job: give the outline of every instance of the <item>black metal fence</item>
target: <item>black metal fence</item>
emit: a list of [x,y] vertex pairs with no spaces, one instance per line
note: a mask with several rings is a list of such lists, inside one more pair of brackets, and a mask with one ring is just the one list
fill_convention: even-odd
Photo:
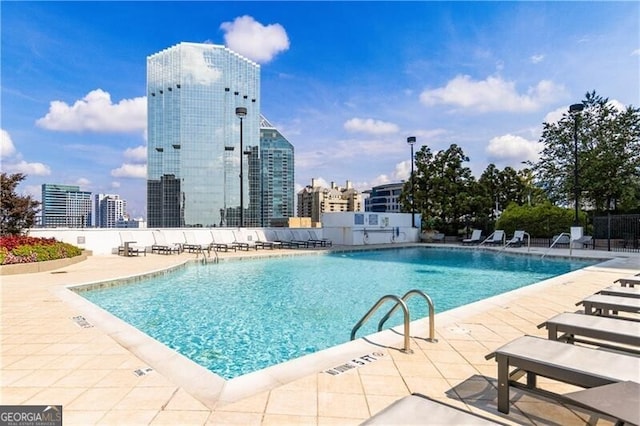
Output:
[[595,245],[595,249],[624,252],[640,252],[640,214],[630,214],[626,215],[612,215],[593,217],[593,234]]

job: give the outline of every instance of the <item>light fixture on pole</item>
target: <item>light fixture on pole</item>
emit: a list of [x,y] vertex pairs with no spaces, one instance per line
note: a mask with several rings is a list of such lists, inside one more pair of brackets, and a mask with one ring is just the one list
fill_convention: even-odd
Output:
[[244,227],[244,218],[243,195],[243,132],[243,120],[247,114],[247,108],[243,107],[236,107],[235,111],[236,115],[240,120],[240,171],[239,175],[240,179],[240,227]]
[[414,190],[415,192],[414,185],[414,155],[413,146],[416,142],[416,136],[411,136],[407,138],[407,142],[411,148],[411,173],[410,177],[411,193],[411,201],[412,223],[412,227],[415,227],[415,199],[414,194],[415,196]]
[[574,190],[575,213],[574,222],[574,226],[579,226],[579,191],[578,168],[578,123],[579,113],[584,110],[584,105],[582,103],[570,105],[569,109],[569,113],[573,116],[574,120]]

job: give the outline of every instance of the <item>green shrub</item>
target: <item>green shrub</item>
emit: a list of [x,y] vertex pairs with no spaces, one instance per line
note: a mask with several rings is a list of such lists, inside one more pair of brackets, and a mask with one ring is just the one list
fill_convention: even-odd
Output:
[[[510,204],[502,213],[496,224],[496,229],[504,229],[508,236],[516,230],[524,230],[530,234],[532,238],[550,238],[555,235],[568,231],[573,224],[575,215],[574,210],[555,206],[550,203],[546,203],[533,206],[519,206],[515,204]],[[581,211],[579,217],[581,223],[585,223],[586,214]]]

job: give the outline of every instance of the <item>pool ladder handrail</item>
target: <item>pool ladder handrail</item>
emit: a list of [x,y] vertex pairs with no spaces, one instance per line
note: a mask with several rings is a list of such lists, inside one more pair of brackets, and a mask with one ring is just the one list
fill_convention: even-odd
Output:
[[[429,338],[426,340],[433,342],[437,342],[437,339],[435,337],[435,309],[434,304],[431,298],[425,293],[421,290],[417,289],[410,290],[401,297],[402,301],[406,302],[409,298],[416,295],[422,297],[427,303],[429,311]],[[381,331],[384,324],[399,307],[399,303],[395,303],[397,304],[379,321],[378,326],[378,331]]]
[[[196,252],[196,259],[200,258],[198,257],[201,252],[203,256],[202,259],[202,263],[204,264],[209,263],[207,259],[211,259],[211,249],[206,250],[202,249],[201,249]],[[214,263],[219,263],[219,258],[218,254],[216,250],[213,250],[213,251],[215,255]]]
[[571,235],[568,233],[560,233],[552,243],[550,247],[545,251],[541,257],[541,259],[545,257],[549,252],[563,236],[565,236],[569,238],[569,256],[572,257],[572,247],[573,243],[571,240]]
[[381,297],[369,310],[353,328],[351,332],[350,340],[354,340],[357,331],[371,316],[382,304],[388,300],[395,300],[397,305],[402,306],[404,317],[404,346],[401,352],[410,354],[414,352],[410,348],[410,339],[409,312],[406,304],[399,296],[389,294]]
[[410,315],[406,302],[411,296],[418,295],[423,297],[427,302],[429,308],[430,336],[428,340],[432,342],[438,342],[435,338],[435,324],[434,326],[435,310],[434,305],[430,297],[422,291],[417,289],[412,289],[406,293],[401,297],[394,295],[386,295],[381,297],[353,328],[351,332],[350,340],[354,340],[356,334],[358,330],[385,301],[389,300],[393,300],[397,302],[391,309],[379,322],[377,331],[381,331],[383,325],[396,310],[401,307],[403,311],[404,325],[404,346],[401,352],[406,353],[413,353],[410,347]]

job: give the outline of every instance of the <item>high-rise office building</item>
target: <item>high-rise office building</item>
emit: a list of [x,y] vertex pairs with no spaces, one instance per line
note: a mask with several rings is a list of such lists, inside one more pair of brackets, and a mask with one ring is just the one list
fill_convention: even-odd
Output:
[[378,212],[387,212],[400,213],[400,208],[399,199],[404,183],[400,182],[396,183],[385,184],[373,187],[370,191],[363,191],[369,194],[369,197],[365,199],[365,211]]
[[[251,205],[251,191],[256,191],[249,178],[253,152],[259,162],[260,66],[223,46],[210,44],[180,43],[147,58],[148,148],[147,211],[148,227],[213,226],[239,226],[241,215],[245,224],[260,224],[260,207]],[[238,107],[245,108],[246,114],[241,118],[236,113]],[[241,201],[244,209],[240,215]]]
[[350,211],[355,212],[362,211],[362,196],[352,185],[348,180],[345,187],[340,187],[331,181],[331,188],[326,188],[318,185],[315,179],[312,179],[311,184],[298,192],[298,217],[311,217],[312,223],[319,223],[323,212],[341,212]]
[[265,117],[261,115],[260,128],[260,153],[262,169],[261,174],[261,182],[262,226],[273,226],[272,220],[280,221],[295,216],[294,205],[295,194],[294,167],[294,147]]
[[126,213],[126,201],[120,198],[120,196],[116,194],[96,194],[94,200],[95,216],[95,226],[101,228],[112,228],[119,227],[119,223],[128,220]]
[[91,192],[85,191],[80,191],[79,186],[71,185],[47,184],[42,184],[42,217],[41,226],[46,227],[89,227],[92,223],[92,211]]

